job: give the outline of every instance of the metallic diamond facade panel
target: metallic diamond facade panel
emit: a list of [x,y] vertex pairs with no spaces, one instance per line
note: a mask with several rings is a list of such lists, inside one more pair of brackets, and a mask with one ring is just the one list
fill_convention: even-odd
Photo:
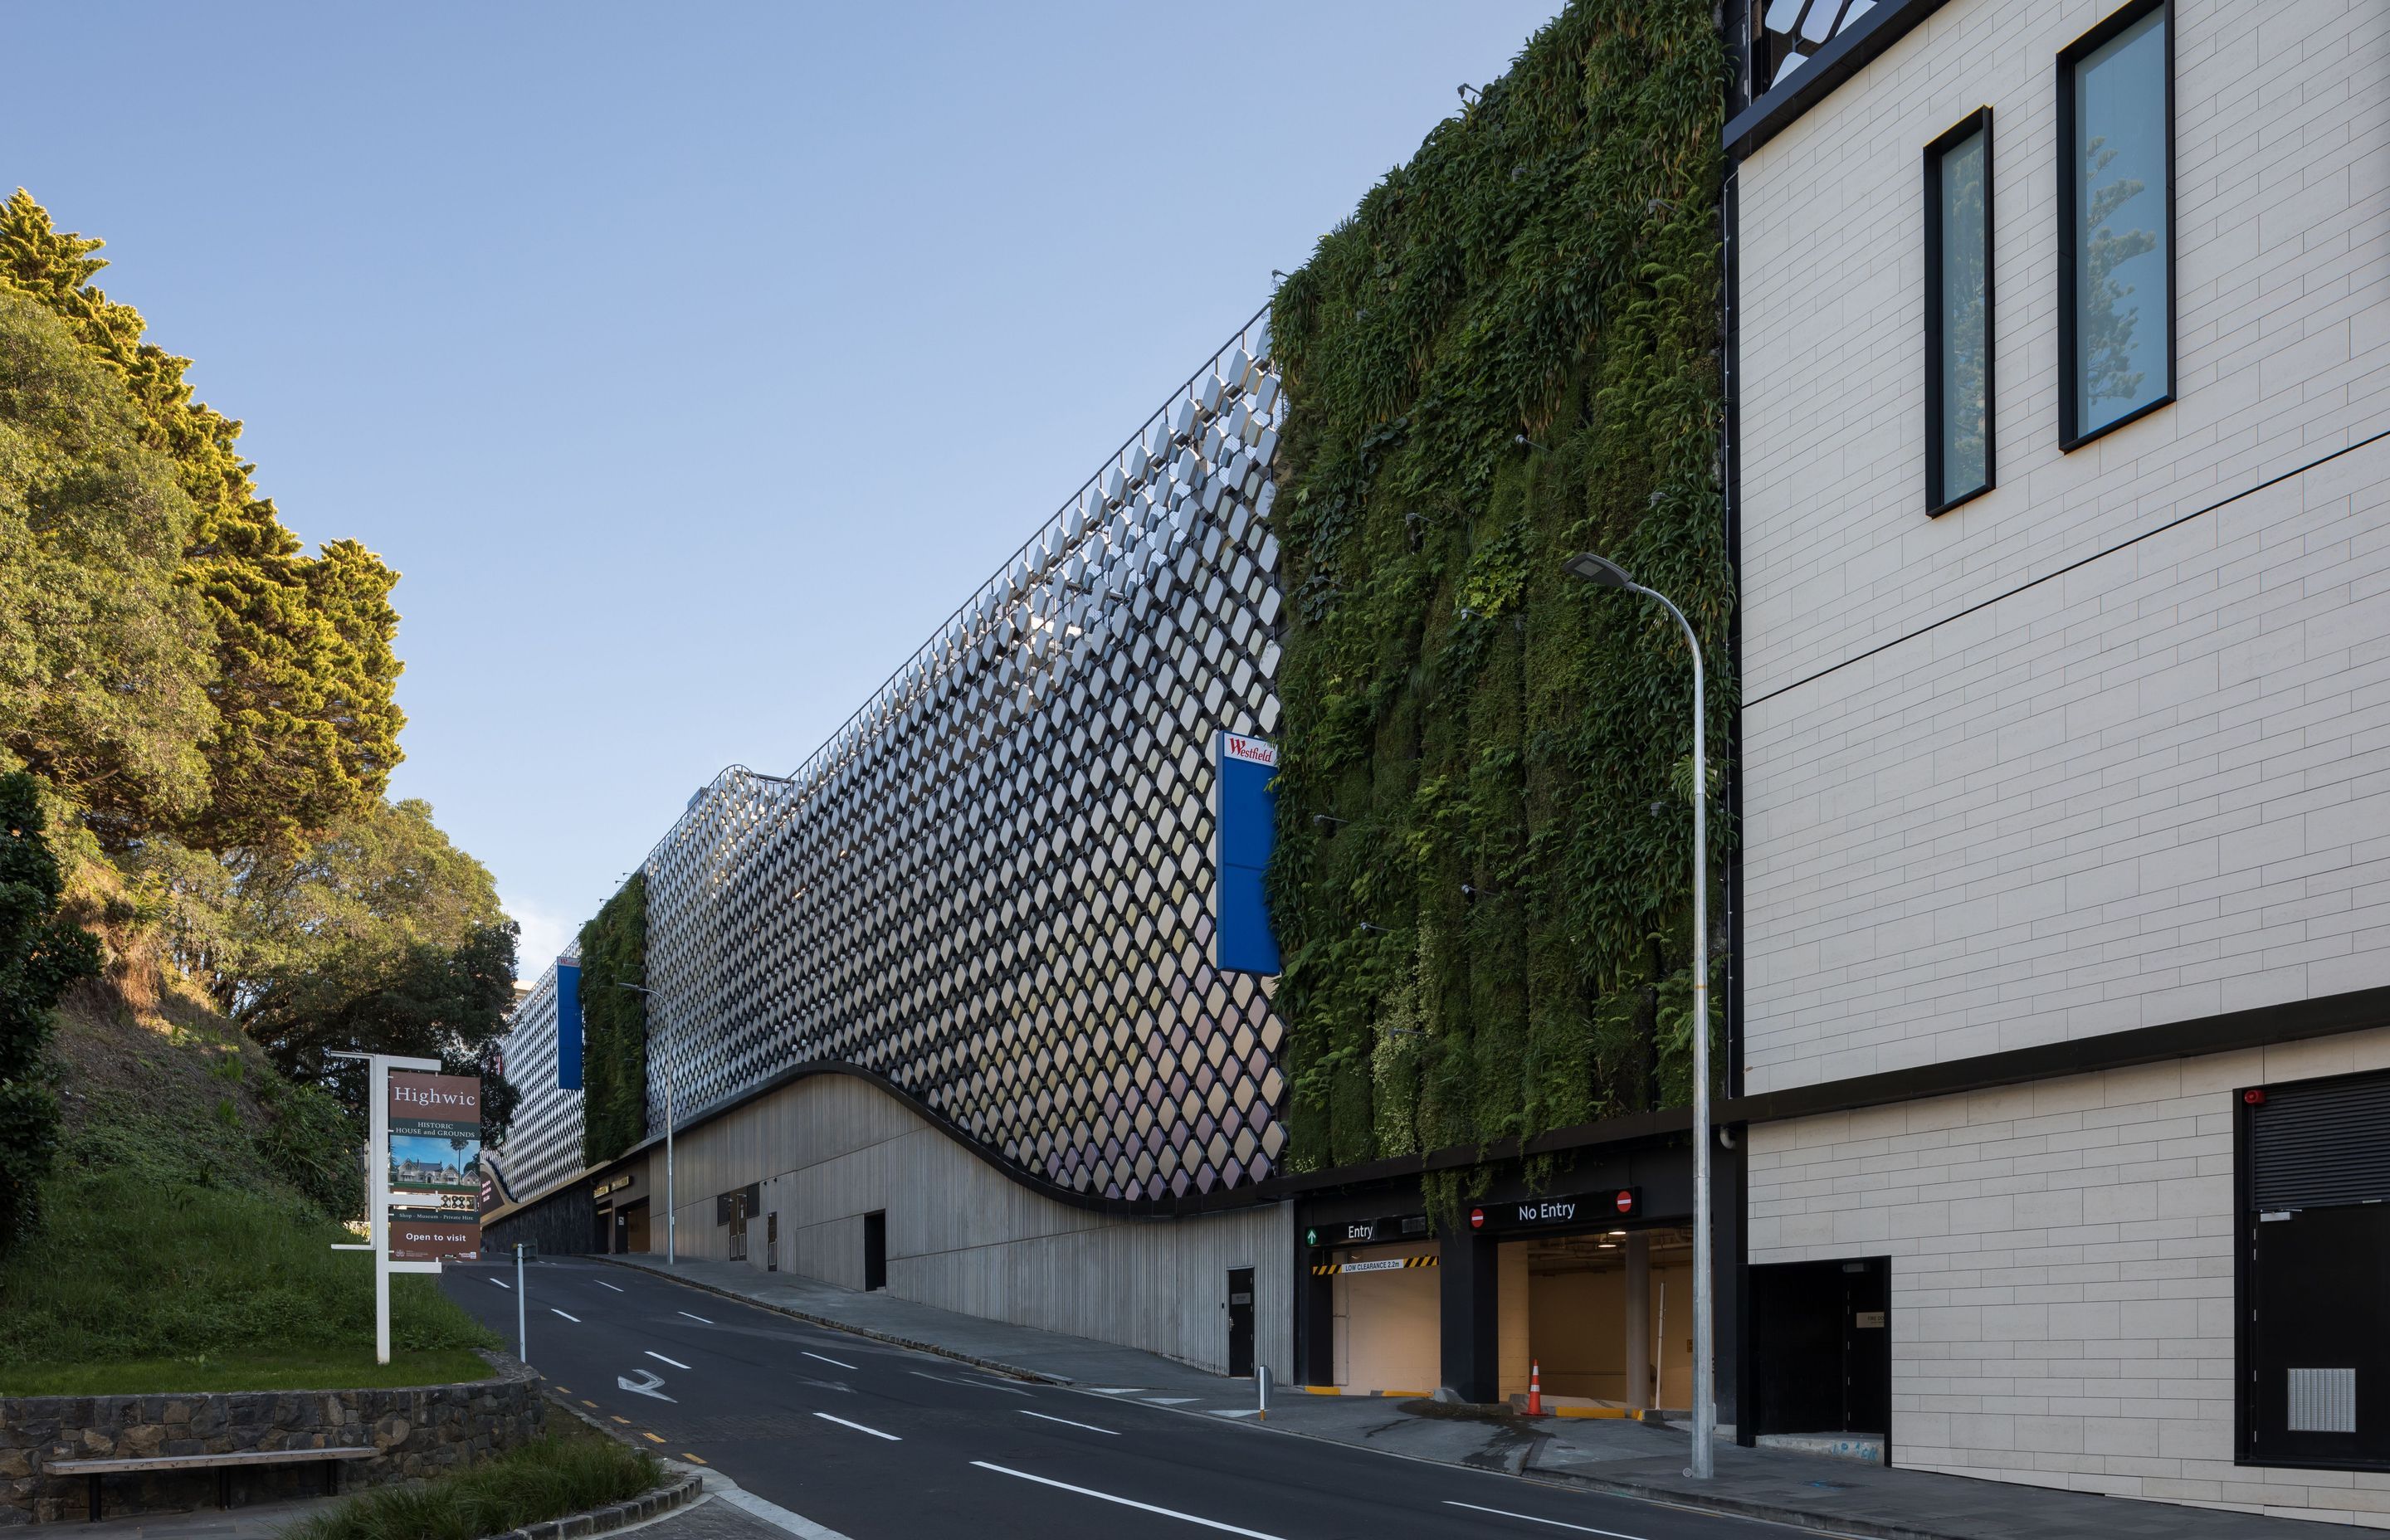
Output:
[[1249,1186],[1270,1173],[1283,1145],[1280,1026],[1260,980],[1213,968],[1214,741],[1222,731],[1266,737],[1277,725],[1279,584],[1270,471],[1284,408],[1259,317],[1184,387],[791,777],[730,769],[703,790],[647,861],[651,1047],[648,1123],[662,1128],[664,1064],[677,1072],[683,1121],[800,1064],[839,1060],[880,1074],[1025,1174],[1085,1196],[1150,1205]]
[[506,1192],[518,1200],[533,1198],[579,1173],[583,1163],[584,1094],[559,1089],[557,1069],[557,969],[551,962],[533,989],[518,1002],[500,1048],[507,1077],[522,1097],[503,1145],[491,1155]]

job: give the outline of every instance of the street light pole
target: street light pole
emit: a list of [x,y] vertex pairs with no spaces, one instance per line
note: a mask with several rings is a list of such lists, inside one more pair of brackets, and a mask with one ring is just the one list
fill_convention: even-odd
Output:
[[1637,584],[1624,568],[1601,557],[1581,552],[1564,564],[1568,572],[1600,585],[1647,596],[1663,605],[1681,626],[1690,652],[1693,671],[1693,955],[1692,959],[1693,1037],[1693,1115],[1695,1209],[1693,1302],[1694,1329],[1692,1464],[1686,1474],[1701,1480],[1713,1477],[1715,1425],[1712,1221],[1711,1135],[1706,866],[1705,683],[1701,644],[1682,611],[1664,595]]
[[[676,1207],[675,1185],[674,1140],[676,1117],[675,1103],[675,1078],[668,1058],[662,1063],[667,1104],[666,1151],[667,1206],[667,1268],[676,1266]],[[648,996],[654,992],[647,987],[617,982],[614,986]]]

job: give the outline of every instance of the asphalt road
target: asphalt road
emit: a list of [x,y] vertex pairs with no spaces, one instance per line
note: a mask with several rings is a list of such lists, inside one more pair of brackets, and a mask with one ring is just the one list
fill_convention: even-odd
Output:
[[[1787,1529],[1382,1455],[1078,1390],[1017,1382],[944,1359],[808,1325],[650,1275],[597,1263],[554,1261],[527,1269],[529,1359],[560,1392],[667,1454],[715,1467],[751,1493],[854,1540],[1053,1540],[1059,1536],[1196,1536],[1207,1532],[1273,1540],[1441,1540],[1588,1534],[1632,1540],[1783,1540]],[[511,1269],[451,1266],[443,1287],[512,1343],[518,1313]]]

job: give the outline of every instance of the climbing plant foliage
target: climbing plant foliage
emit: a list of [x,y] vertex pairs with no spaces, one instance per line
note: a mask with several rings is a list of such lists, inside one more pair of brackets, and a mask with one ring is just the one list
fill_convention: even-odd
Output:
[[643,873],[636,873],[580,930],[581,997],[584,1030],[584,1155],[591,1165],[612,1160],[646,1136],[646,995],[618,985],[645,985],[646,899]]
[[[1578,548],[1606,553],[1685,609],[1706,649],[1713,787],[1731,711],[1725,648],[1733,597],[1720,494],[1719,186],[1726,58],[1709,5],[1682,0],[1578,0],[1533,39],[1507,74],[1381,182],[1279,290],[1272,323],[1291,403],[1276,507],[1291,606],[1279,682],[1285,710],[1271,902],[1288,959],[1277,1002],[1290,1024],[1291,1163],[1297,1170],[1486,1143],[1690,1098],[1690,660],[1680,630],[1657,603],[1565,576],[1561,561]],[[1429,1194],[1441,1210],[1467,1182],[1454,1177]],[[1731,837],[1713,807],[1714,858]]]

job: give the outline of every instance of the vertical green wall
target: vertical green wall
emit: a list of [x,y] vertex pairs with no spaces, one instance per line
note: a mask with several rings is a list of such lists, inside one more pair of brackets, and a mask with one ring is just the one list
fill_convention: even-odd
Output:
[[[1703,636],[1710,669],[1713,787],[1731,712],[1725,647],[1733,599],[1720,494],[1719,187],[1726,56],[1710,5],[1679,0],[1580,0],[1536,36],[1505,76],[1383,181],[1279,290],[1272,325],[1291,398],[1276,507],[1290,606],[1280,687],[1285,709],[1272,905],[1288,959],[1277,1003],[1290,1022],[1291,1168],[1310,1169],[1524,1135],[1690,1097],[1690,670],[1681,635],[1657,604],[1566,578],[1560,562],[1575,548],[1604,552],[1680,603]],[[1714,858],[1732,833],[1713,816]]]
[[645,985],[646,906],[644,872],[636,873],[580,930],[581,999],[584,1025],[584,1156],[588,1164],[614,1159],[646,1136],[646,995],[620,984]]

